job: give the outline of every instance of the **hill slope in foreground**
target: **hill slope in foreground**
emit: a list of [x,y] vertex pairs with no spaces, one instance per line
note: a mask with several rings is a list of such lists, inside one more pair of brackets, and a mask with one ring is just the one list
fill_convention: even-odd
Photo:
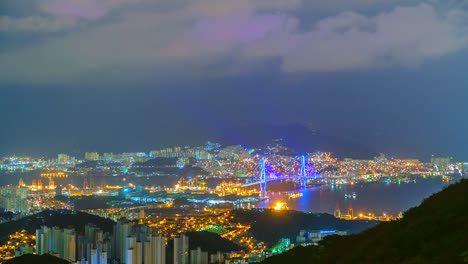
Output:
[[27,255],[20,256],[7,261],[3,264],[24,264],[28,263],[33,264],[69,264],[70,262],[48,254],[41,255],[41,256],[30,254],[25,254]]
[[295,248],[283,254],[266,259],[262,264],[303,263],[464,263],[468,262],[468,180],[464,179],[459,182],[448,187],[442,191],[424,200],[420,206],[410,209],[405,213],[403,218],[397,221],[382,223],[359,234],[348,236],[331,236],[326,238],[317,246],[301,247]]
[[91,223],[102,229],[105,232],[112,232],[113,224],[113,220],[102,218],[98,216],[89,214],[82,212],[74,212],[66,210],[46,210],[41,212],[21,219],[16,221],[12,221],[0,224],[0,244],[6,243],[8,235],[17,231],[25,230],[30,234],[34,234],[36,229],[40,228],[41,225],[56,226],[63,228],[70,226],[74,227],[80,233],[84,233],[84,226]]

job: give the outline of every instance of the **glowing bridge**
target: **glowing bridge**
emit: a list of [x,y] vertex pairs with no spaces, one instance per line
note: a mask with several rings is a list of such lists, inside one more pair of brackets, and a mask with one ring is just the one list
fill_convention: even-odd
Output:
[[261,163],[261,167],[259,176],[257,181],[251,182],[246,183],[242,184],[242,187],[246,187],[250,186],[259,185],[260,186],[259,190],[263,193],[267,192],[267,184],[268,182],[288,180],[297,180],[301,188],[307,187],[306,186],[307,179],[318,179],[322,178],[321,176],[316,174],[312,175],[308,175],[306,165],[305,157],[301,155],[301,167],[299,175],[290,175],[278,176],[274,175],[270,176],[267,176],[266,169],[266,163],[264,158],[262,158]]

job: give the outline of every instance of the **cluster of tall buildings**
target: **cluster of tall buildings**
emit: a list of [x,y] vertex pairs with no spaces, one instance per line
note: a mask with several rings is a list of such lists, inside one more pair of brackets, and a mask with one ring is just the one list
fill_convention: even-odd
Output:
[[134,225],[130,222],[124,221],[118,221],[114,227],[115,248],[114,257],[120,261],[120,263],[129,263],[136,264],[134,263],[166,264],[166,238],[158,234],[153,234],[151,229],[144,225]]
[[452,162],[452,158],[450,157],[434,157],[434,155],[431,159],[431,163],[434,168],[439,172],[458,173],[462,174],[463,173],[468,173],[468,163],[466,162]]
[[125,152],[123,153],[116,154],[112,153],[104,153],[101,157],[100,155],[99,160],[110,161],[120,162],[128,164],[128,163],[137,162],[144,162],[148,160],[149,159],[148,155],[144,152]]
[[150,151],[149,155],[152,157],[157,158],[157,157],[166,158],[175,158],[180,156],[181,154],[181,147],[174,147],[172,148],[165,148],[163,149]]
[[27,198],[27,188],[23,186],[16,186],[10,185],[8,186],[0,187],[0,207],[12,212],[17,213],[27,213],[29,210],[29,206]]
[[193,148],[187,148],[187,147],[183,149],[180,147],[175,147],[171,148],[167,148],[158,150],[154,150],[149,152],[149,156],[153,158],[194,158],[198,160],[204,160],[213,158],[212,154],[210,153],[205,149],[201,147]]
[[41,228],[36,230],[36,254],[41,255],[47,253],[52,254],[56,256],[67,260],[73,262],[77,261],[76,238],[76,231],[72,228],[68,228],[62,229],[57,227],[53,227],[41,226]]
[[[116,154],[112,153],[105,153],[101,154],[97,152],[84,152],[84,160],[89,161],[96,161],[100,160],[105,161],[114,161],[127,163],[140,162],[144,162],[152,158],[185,158],[180,161],[188,164],[186,159],[191,158],[199,160],[211,160],[214,156],[213,151],[216,153],[220,151],[221,144],[208,142],[206,146],[202,146],[193,148],[185,147],[183,148],[179,146],[164,148],[150,151],[149,153],[141,152],[128,152]],[[77,162],[77,159],[68,155],[68,154],[61,153],[52,161],[63,165],[72,162]],[[231,156],[233,155],[237,157],[242,154],[245,154],[243,149],[237,150],[239,146],[235,146],[233,150],[229,150],[226,154]],[[230,153],[234,151],[240,153]]]
[[[144,225],[134,225],[130,222],[126,221],[118,221],[114,227],[115,239],[115,257],[120,263],[133,264],[166,264],[166,249],[167,241],[165,237],[159,234],[153,234],[151,228]],[[204,251],[199,248],[193,250],[189,250],[189,237],[185,235],[181,235],[173,238],[173,246],[172,263],[177,264],[197,264],[224,263],[224,256],[219,252],[210,256]]]
[[[198,249],[190,250],[190,263],[204,264],[208,264],[208,252],[206,252],[202,251],[200,247],[196,248]],[[220,261],[215,261],[217,262],[210,262],[213,263],[220,263]],[[219,255],[214,255],[217,256]],[[212,258],[211,260],[213,260]]]
[[61,164],[67,163],[70,158],[67,154],[60,153],[62,154],[58,154],[57,158],[57,162]]
[[448,157],[432,157],[431,159],[431,163],[437,170],[444,171],[450,164],[451,163],[451,159]]
[[107,264],[110,255],[109,254],[112,250],[112,238],[110,234],[104,232],[100,229],[93,225],[86,225],[85,228],[84,234],[78,235],[74,228],[65,228],[41,226],[41,228],[36,230],[36,254],[40,255],[48,253],[64,259],[72,263],[87,264]]
[[[114,263],[137,264],[166,264],[167,239],[162,235],[153,233],[152,229],[144,225],[136,225],[131,222],[124,220],[120,220],[113,226],[113,234],[106,233],[96,226],[89,224],[85,226],[83,234],[78,234],[74,228],[65,228],[41,226],[36,232],[36,254],[41,255],[46,253],[51,254],[77,264],[101,264]],[[177,264],[195,264],[224,263],[224,256],[220,253],[209,256],[207,252],[203,251],[199,248],[193,250],[189,250],[189,237],[185,235],[181,235],[173,239],[173,246],[172,263]]]
[[100,157],[99,153],[95,152],[86,152],[85,155],[85,160],[90,161],[98,160]]
[[183,235],[178,237],[174,238],[174,264],[188,264],[189,252],[189,239],[187,236]]

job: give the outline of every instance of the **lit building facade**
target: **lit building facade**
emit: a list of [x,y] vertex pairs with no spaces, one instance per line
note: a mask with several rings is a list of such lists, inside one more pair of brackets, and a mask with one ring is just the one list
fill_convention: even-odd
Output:
[[180,235],[182,236],[176,237],[174,239],[174,259],[173,263],[176,264],[189,264],[189,240],[188,236],[184,235]]

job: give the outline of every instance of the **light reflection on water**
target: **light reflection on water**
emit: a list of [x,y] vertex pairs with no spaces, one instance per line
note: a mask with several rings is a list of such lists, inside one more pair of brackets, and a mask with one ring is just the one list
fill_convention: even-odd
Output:
[[[352,186],[350,185],[323,186],[300,190],[303,196],[295,199],[288,199],[287,193],[277,194],[269,194],[270,199],[259,203],[258,207],[271,207],[275,202],[280,201],[286,202],[289,209],[308,212],[323,212],[333,214],[337,202],[342,214],[346,212],[351,205],[355,215],[361,213],[373,213],[377,215],[382,215],[383,213],[395,215],[412,207],[419,205],[423,199],[440,190],[451,183],[444,182],[441,177],[435,177],[433,178],[418,178],[415,182],[411,181],[407,183],[359,183]],[[145,177],[128,179],[135,184],[141,184],[145,186],[173,186],[179,178],[175,176],[158,176],[147,178]],[[28,184],[34,179],[39,179],[37,172],[21,174],[7,174],[0,172],[0,186],[8,184],[17,184],[20,177]],[[127,183],[122,181],[123,177],[104,177],[106,184],[112,185],[116,184],[123,185]],[[61,183],[59,179],[56,180],[56,184],[64,184],[70,182],[79,186],[83,181],[83,177],[79,176],[62,180],[67,182]],[[273,184],[269,184],[269,187],[285,190],[291,190],[295,187],[290,183],[280,183],[280,186]],[[207,184],[211,187],[213,187],[222,180],[217,179],[207,180]],[[102,180],[97,176],[94,181],[99,184]],[[42,180],[47,183],[47,178]]]
[[269,207],[277,201],[282,201],[286,202],[289,209],[310,212],[321,212],[333,214],[337,203],[342,213],[346,213],[349,207],[353,208],[354,214],[363,213],[373,213],[377,215],[382,215],[383,213],[395,215],[419,204],[428,196],[441,190],[450,183],[445,182],[439,177],[434,178],[420,179],[415,182],[402,183],[361,183],[353,185],[338,185],[333,188],[329,186],[316,187],[307,189],[299,190],[304,196],[293,199],[289,199],[286,193],[269,195],[270,199],[259,203],[258,207]]

